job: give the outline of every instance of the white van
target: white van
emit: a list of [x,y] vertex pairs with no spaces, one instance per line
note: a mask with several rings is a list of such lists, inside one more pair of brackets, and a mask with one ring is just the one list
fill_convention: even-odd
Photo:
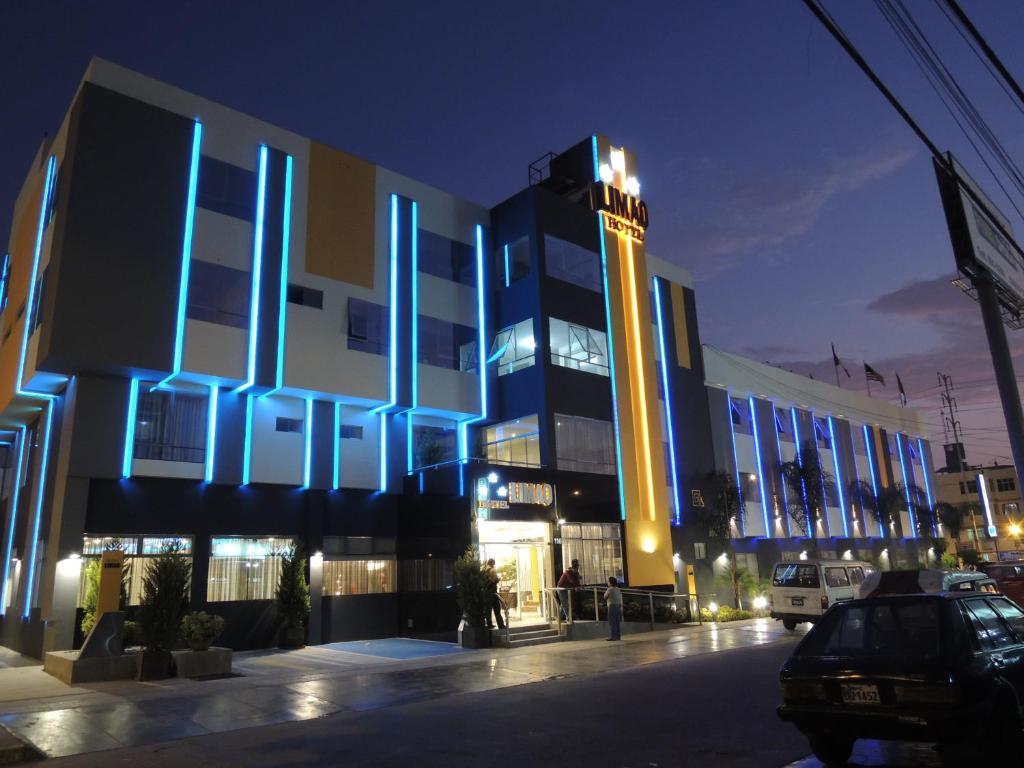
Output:
[[771,602],[771,617],[782,621],[786,629],[792,630],[801,622],[816,622],[833,603],[854,600],[856,588],[876,569],[869,563],[858,561],[834,560],[803,560],[794,562],[784,562],[776,564],[773,570],[770,598]]

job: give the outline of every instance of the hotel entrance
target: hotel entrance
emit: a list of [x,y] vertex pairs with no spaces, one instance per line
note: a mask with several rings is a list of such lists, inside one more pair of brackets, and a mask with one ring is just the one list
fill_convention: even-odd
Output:
[[510,621],[515,624],[541,623],[548,620],[544,589],[554,586],[552,579],[551,530],[550,523],[478,520],[480,556],[482,563],[493,557],[499,577],[499,593],[508,607]]

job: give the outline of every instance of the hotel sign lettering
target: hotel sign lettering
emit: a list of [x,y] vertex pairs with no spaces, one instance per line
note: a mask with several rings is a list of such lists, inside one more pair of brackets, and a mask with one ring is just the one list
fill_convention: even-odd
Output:
[[514,482],[508,484],[508,499],[509,503],[526,504],[531,504],[543,506],[549,506],[553,503],[554,495],[552,486],[547,483],[536,483]]
[[645,202],[605,182],[594,182],[591,187],[591,208],[595,211],[602,211],[606,213],[605,220],[607,229],[627,235],[640,242],[644,241],[645,231],[649,223],[649,213]]

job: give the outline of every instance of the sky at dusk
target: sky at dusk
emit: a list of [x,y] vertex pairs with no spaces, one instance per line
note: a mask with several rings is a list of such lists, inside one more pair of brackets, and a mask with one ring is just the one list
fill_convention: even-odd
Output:
[[[6,239],[13,202],[43,133],[56,130],[91,55],[97,55],[489,206],[525,187],[528,163],[547,152],[563,150],[596,131],[634,150],[651,219],[647,250],[688,268],[694,275],[702,337],[708,344],[832,381],[831,342],[853,375],[842,386],[863,389],[863,360],[885,375],[889,386],[872,394],[896,401],[895,372],[900,372],[913,406],[923,408],[934,444],[942,443],[936,370],[954,376],[970,463],[1010,457],[978,307],[948,284],[955,268],[929,153],[799,0],[693,0],[669,2],[357,3],[7,1],[0,6],[0,92],[5,110],[0,145],[0,235]],[[951,149],[1008,215],[1012,210],[872,2],[826,0],[828,9],[941,147]],[[932,1],[907,0],[918,22],[1015,158],[1024,161],[1024,116],[1001,91]],[[961,0],[961,4],[1017,78],[1024,78],[1024,55],[1019,44],[1024,4]],[[1024,377],[1024,335],[1010,331],[1019,378]],[[1024,222],[1010,215],[1019,234]]]

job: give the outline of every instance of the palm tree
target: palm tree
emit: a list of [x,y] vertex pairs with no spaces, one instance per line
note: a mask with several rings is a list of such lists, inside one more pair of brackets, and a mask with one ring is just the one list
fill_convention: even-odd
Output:
[[865,480],[854,480],[848,486],[848,497],[852,504],[856,504],[860,511],[861,536],[868,536],[869,532],[867,528],[868,515],[877,520],[878,501],[872,485]]
[[788,495],[789,502],[787,511],[796,528],[806,537],[813,537],[815,529],[825,514],[827,496],[826,489],[834,487],[833,476],[822,467],[819,452],[810,440],[798,449],[794,460],[779,464],[779,470],[791,491]]
[[892,535],[900,512],[908,507],[916,524],[916,536],[924,538],[933,538],[937,512],[928,504],[926,492],[915,484],[896,483],[879,489],[876,495],[872,489],[866,493],[861,488],[863,504],[887,535]]
[[954,547],[958,551],[959,538],[969,517],[973,511],[972,505],[968,502],[953,503],[943,502],[938,502],[935,506],[934,510],[936,518],[940,522],[954,542]]
[[706,506],[695,509],[699,524],[705,531],[709,540],[728,541],[731,537],[733,524],[738,530],[743,531],[744,507],[735,477],[725,471],[717,471],[707,474],[708,502]]

